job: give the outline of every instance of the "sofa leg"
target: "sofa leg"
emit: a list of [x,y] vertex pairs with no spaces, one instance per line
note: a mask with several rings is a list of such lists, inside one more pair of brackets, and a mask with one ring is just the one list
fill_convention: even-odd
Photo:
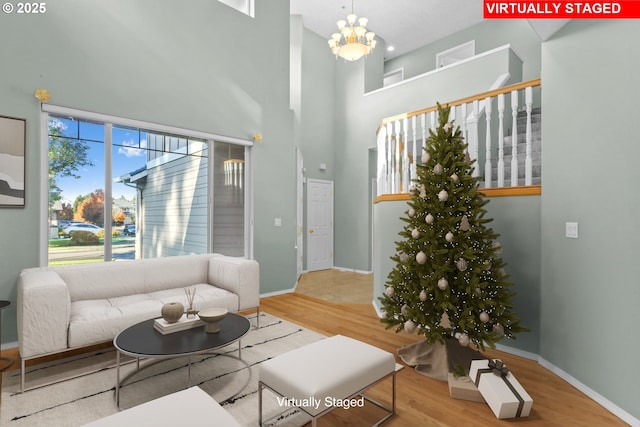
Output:
[[254,329],[259,329],[260,327],[260,309],[258,305],[256,312],[256,328]]
[[24,393],[25,385],[26,366],[26,362],[24,358],[22,358],[21,361],[21,391],[19,392]]

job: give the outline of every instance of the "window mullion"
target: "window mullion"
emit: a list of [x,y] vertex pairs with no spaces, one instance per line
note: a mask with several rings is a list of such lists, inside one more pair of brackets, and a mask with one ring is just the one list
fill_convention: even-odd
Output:
[[104,123],[104,208],[104,222],[103,226],[104,234],[104,261],[107,262],[112,260],[112,220],[111,222],[112,199],[112,123]]
[[41,178],[40,182],[41,192],[40,196],[41,208],[40,212],[41,216],[40,220],[41,228],[40,238],[41,242],[40,247],[39,266],[48,266],[48,243],[50,230],[49,221],[49,184],[48,180],[49,162],[48,150],[49,146],[49,133],[48,129],[49,113],[43,112],[40,117],[41,144],[40,171],[47,171],[47,173],[40,173]]

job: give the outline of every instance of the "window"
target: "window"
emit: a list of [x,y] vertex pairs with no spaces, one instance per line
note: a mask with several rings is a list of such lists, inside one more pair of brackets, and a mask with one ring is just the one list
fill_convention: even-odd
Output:
[[250,142],[236,139],[73,110],[43,104],[47,124],[48,176],[47,230],[43,265],[95,262],[123,259],[149,258],[196,253],[216,252],[234,256],[251,257],[250,221],[251,213],[247,192]]

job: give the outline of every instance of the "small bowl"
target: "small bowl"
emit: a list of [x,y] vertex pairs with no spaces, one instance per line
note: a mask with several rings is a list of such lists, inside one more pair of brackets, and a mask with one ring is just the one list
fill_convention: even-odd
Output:
[[208,309],[200,310],[198,313],[199,318],[205,323],[205,331],[208,333],[216,333],[220,331],[220,327],[218,323],[221,320],[228,314],[228,310],[224,308],[206,308]]

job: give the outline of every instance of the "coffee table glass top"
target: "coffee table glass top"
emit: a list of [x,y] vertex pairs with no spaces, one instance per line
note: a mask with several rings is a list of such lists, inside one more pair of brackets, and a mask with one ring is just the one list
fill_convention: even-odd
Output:
[[120,332],[114,339],[114,346],[121,352],[130,356],[139,357],[171,357],[192,355],[217,349],[238,341],[249,331],[250,323],[246,317],[234,313],[230,313],[219,322],[221,330],[217,333],[205,333],[204,326],[166,334],[164,335],[154,329],[154,319],[147,320],[132,326]]

